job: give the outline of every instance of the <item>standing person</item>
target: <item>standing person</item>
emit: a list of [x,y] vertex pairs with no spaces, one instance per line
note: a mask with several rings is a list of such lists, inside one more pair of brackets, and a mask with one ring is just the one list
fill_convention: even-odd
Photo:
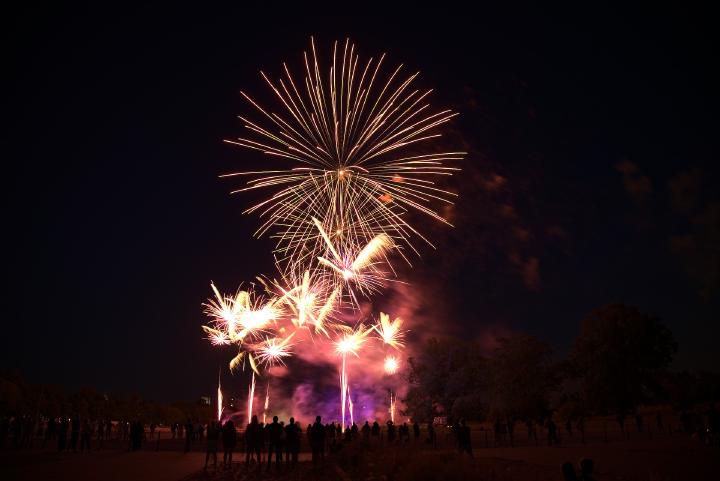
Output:
[[584,445],[585,441],[585,430],[584,417],[585,416],[581,415],[578,420],[576,426],[577,430],[580,434],[581,438],[581,441]]
[[232,468],[232,462],[233,452],[237,442],[237,432],[232,420],[228,420],[222,428],[222,440],[224,453],[223,458],[223,466],[226,468]]
[[557,431],[557,427],[552,418],[548,418],[547,422],[548,438],[548,446],[553,446],[553,442],[558,445]]
[[70,448],[75,452],[77,452],[77,447],[80,431],[80,421],[77,415],[72,418],[71,425]]
[[60,426],[58,434],[58,451],[64,451],[67,446],[67,437],[69,424],[67,418],[63,417],[61,419]]
[[380,436],[380,427],[378,422],[376,421],[375,420],[371,429],[371,435],[376,438]]
[[435,430],[432,421],[431,421],[427,423],[428,438],[430,443],[433,448],[437,448],[437,439]]
[[392,444],[395,440],[396,429],[392,421],[387,421],[387,439],[389,444]]
[[369,439],[371,429],[369,425],[369,423],[366,419],[365,423],[361,429],[363,439],[366,443]]
[[217,456],[218,444],[220,433],[215,421],[211,421],[207,427],[207,444],[205,463],[204,469],[206,470],[207,468],[208,461],[211,455],[213,458],[213,467],[217,468]]
[[325,452],[325,429],[321,422],[321,416],[317,416],[315,422],[310,429],[310,433],[313,465],[316,469],[320,463],[324,466]]
[[472,457],[473,457],[471,433],[471,429],[464,419],[460,422],[460,431],[459,433],[461,441],[461,451],[466,452]]
[[420,436],[420,427],[417,421],[415,421],[413,425],[413,431],[414,441],[416,442],[419,440]]
[[131,446],[133,451],[138,451],[141,447],[142,441],[144,433],[144,427],[143,423],[139,420],[135,420],[131,425],[130,430]]
[[245,432],[246,456],[245,464],[248,466],[253,453],[255,454],[257,458],[259,468],[261,464],[262,436],[262,432],[258,420],[257,415],[253,415],[250,424],[247,425]]
[[89,420],[85,419],[82,425],[80,439],[80,450],[82,453],[86,447],[89,453],[90,451],[90,443],[92,431],[91,425]]
[[271,468],[273,452],[275,454],[276,464],[276,468],[281,468],[282,448],[281,439],[283,431],[282,427],[278,422],[278,416],[273,416],[273,422],[265,427],[265,431],[268,439],[267,470]]
[[193,425],[192,421],[188,418],[188,420],[186,424],[185,425],[185,453],[190,452],[192,443],[193,431]]
[[290,417],[289,424],[285,427],[286,449],[286,457],[285,459],[286,465],[293,467],[297,466],[302,432],[300,426],[295,423],[294,417]]

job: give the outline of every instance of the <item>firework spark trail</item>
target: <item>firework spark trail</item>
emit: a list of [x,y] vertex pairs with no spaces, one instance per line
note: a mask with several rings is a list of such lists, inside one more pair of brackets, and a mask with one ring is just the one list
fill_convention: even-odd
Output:
[[392,391],[390,391],[390,404],[389,411],[391,418],[392,423],[394,424],[395,422],[396,400],[396,399]]
[[270,381],[268,380],[266,388],[266,395],[264,404],[263,419],[263,424],[267,423],[266,422],[266,414],[268,410],[269,406],[270,397],[269,393],[269,389]]
[[348,406],[349,410],[350,420],[350,426],[354,425],[353,404],[349,386],[348,385],[347,390]]
[[218,421],[221,421],[221,419],[223,408],[223,397],[221,387],[221,382],[220,378],[221,374],[220,369],[218,372],[218,377],[217,400],[217,415]]
[[342,358],[340,374],[341,410],[341,421],[343,429],[345,428],[347,397],[349,390],[349,385],[346,367],[347,361],[347,354],[351,353],[359,358],[358,352],[365,342],[368,335],[372,332],[372,328],[366,329],[363,325],[359,325],[355,330],[350,333],[345,333],[339,340],[335,342],[336,348],[336,352],[340,354]]
[[249,425],[251,422],[253,410],[253,406],[255,386],[255,374],[256,373],[252,372],[251,385],[250,383],[248,398],[247,424]]
[[385,56],[361,63],[353,45],[346,41],[341,55],[336,41],[328,78],[323,77],[314,43],[311,38],[312,55],[304,54],[304,82],[296,82],[287,65],[283,64],[283,77],[273,82],[263,71],[261,75],[283,108],[280,113],[267,111],[243,91],[243,96],[262,118],[265,125],[240,116],[250,135],[227,142],[258,151],[289,163],[290,167],[273,170],[232,173],[222,177],[248,176],[247,185],[233,192],[261,189],[272,190],[270,197],[250,207],[246,212],[258,212],[264,221],[255,234],[262,235],[273,229],[281,264],[285,259],[295,264],[301,256],[310,260],[323,255],[324,247],[313,230],[311,217],[317,217],[335,234],[339,244],[365,243],[377,235],[384,234],[415,250],[410,239],[417,237],[431,243],[405,220],[407,210],[417,210],[442,222],[449,223],[433,206],[434,202],[452,204],[455,194],[437,186],[434,180],[445,177],[460,169],[444,164],[463,159],[465,152],[416,153],[408,150],[427,149],[428,142],[440,136],[436,129],[458,115],[448,109],[432,113],[427,98],[432,90],[421,91],[411,86],[418,73],[402,78],[402,64],[383,80],[381,70]]

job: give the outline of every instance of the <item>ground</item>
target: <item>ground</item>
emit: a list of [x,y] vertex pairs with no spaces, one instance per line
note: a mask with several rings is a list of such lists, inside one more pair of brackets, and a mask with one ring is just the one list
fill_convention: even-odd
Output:
[[578,437],[564,439],[562,445],[550,447],[518,434],[514,447],[506,446],[493,447],[494,442],[481,430],[474,430],[474,458],[456,453],[451,438],[440,432],[440,448],[434,450],[422,440],[395,447],[373,442],[366,444],[359,440],[328,459],[324,468],[315,471],[309,461],[309,453],[301,453],[301,464],[295,470],[258,470],[255,464],[246,470],[241,453],[236,453],[233,468],[229,470],[211,468],[203,471],[204,455],[201,444],[195,447],[196,451],[184,454],[179,440],[167,440],[164,444],[147,443],[141,451],[129,452],[116,444],[108,444],[90,453],[58,453],[49,447],[26,450],[0,450],[0,479],[57,481],[74,480],[200,481],[257,479],[286,480],[316,479],[321,480],[412,480],[451,479],[509,480],[561,480],[560,465],[567,461],[577,463],[582,457],[592,458],[596,466],[596,480],[693,480],[716,479],[713,474],[720,471],[720,459],[718,447],[709,447],[683,433],[667,434],[633,433],[628,440],[611,431],[606,442],[604,432],[582,443]]

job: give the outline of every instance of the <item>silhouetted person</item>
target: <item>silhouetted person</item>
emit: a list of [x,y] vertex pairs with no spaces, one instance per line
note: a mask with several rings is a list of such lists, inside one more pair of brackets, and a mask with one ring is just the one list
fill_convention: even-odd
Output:
[[78,416],[72,417],[71,425],[70,448],[75,452],[77,452],[77,446],[79,438],[80,430],[80,421]]
[[591,459],[582,459],[580,462],[580,481],[595,481],[595,478],[593,478],[594,464]]
[[142,422],[136,419],[131,425],[130,430],[130,438],[132,450],[135,451],[139,450],[141,447],[144,434],[144,426]]
[[222,440],[224,453],[223,456],[223,466],[229,468],[232,466],[232,460],[233,454],[237,441],[237,432],[232,420],[228,420],[224,425],[222,429]]
[[358,432],[358,428],[356,424],[353,421],[351,428],[351,438],[356,440]]
[[193,434],[194,429],[193,424],[189,418],[185,426],[185,451],[186,453],[191,451]]
[[566,421],[566,425],[565,425],[569,438],[571,438],[573,437],[572,426],[572,421],[569,417]]
[[81,431],[80,442],[80,451],[83,452],[85,448],[90,452],[90,443],[92,431],[91,425],[89,420],[85,419],[82,425]]
[[547,419],[548,441],[548,446],[552,446],[554,442],[556,445],[558,442],[557,431],[557,427],[552,418]]
[[561,469],[563,476],[563,481],[579,481],[573,464],[569,462],[564,462]]
[[361,430],[362,435],[364,440],[366,443],[369,439],[371,429],[369,425],[369,422],[366,420]]
[[396,433],[396,429],[392,421],[387,421],[387,435],[388,443],[391,444],[395,441]]
[[268,441],[268,457],[267,468],[270,470],[273,452],[275,453],[276,465],[278,469],[281,465],[282,453],[281,438],[283,430],[282,426],[278,422],[278,416],[273,416],[273,422],[265,427],[265,431]]
[[289,423],[285,428],[286,460],[286,464],[295,467],[298,462],[298,456],[300,447],[302,431],[299,425],[295,423],[294,417],[290,417]]
[[206,455],[204,469],[207,469],[208,460],[212,455],[213,461],[213,466],[217,468],[217,454],[220,432],[217,426],[215,421],[211,421],[208,425],[207,430]]
[[639,414],[638,413],[635,417],[637,432],[641,434],[644,430],[643,417]]
[[415,442],[416,442],[419,440],[420,436],[420,427],[417,421],[415,421],[413,425],[413,434]]
[[581,438],[581,440],[584,444],[585,440],[585,427],[584,416],[580,416],[577,422],[576,428],[580,434]]
[[428,436],[428,440],[430,444],[433,448],[437,448],[437,439],[435,429],[432,421],[430,421],[427,425]]
[[310,430],[311,445],[313,466],[316,467],[321,464],[324,464],[325,452],[325,429],[321,422],[321,416],[317,416],[315,421]]
[[619,414],[617,417],[617,421],[620,428],[622,434],[625,435],[625,415],[623,414]]
[[67,418],[63,417],[61,420],[59,429],[58,434],[58,451],[64,451],[67,446],[67,438],[68,430],[69,426]]
[[253,415],[251,419],[251,423],[247,425],[245,432],[246,454],[246,458],[245,462],[248,467],[250,459],[255,453],[259,467],[261,462],[261,453],[263,446],[262,433],[262,429],[258,422],[257,416]]
[[371,433],[373,437],[379,437],[380,433],[380,427],[377,421],[375,421],[371,429]]
[[462,452],[467,452],[473,458],[472,446],[471,433],[471,430],[463,418],[460,423],[459,435],[460,439],[460,446]]

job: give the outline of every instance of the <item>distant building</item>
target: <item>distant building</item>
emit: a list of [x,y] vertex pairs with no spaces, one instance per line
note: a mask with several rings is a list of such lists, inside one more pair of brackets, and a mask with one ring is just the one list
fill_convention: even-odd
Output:
[[211,403],[211,397],[209,396],[202,396],[200,399],[200,404],[203,405],[209,406]]

